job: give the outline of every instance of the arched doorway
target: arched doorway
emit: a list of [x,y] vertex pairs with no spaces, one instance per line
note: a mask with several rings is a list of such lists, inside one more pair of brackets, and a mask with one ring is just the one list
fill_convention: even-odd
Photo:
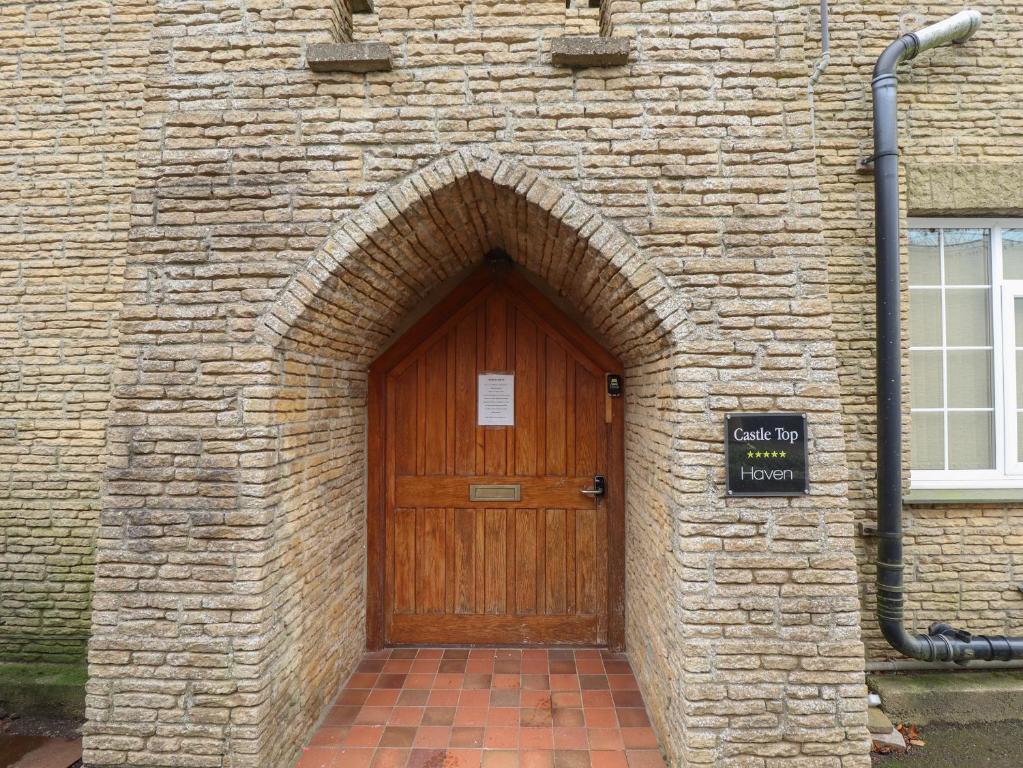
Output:
[[[368,609],[373,582],[367,552],[379,543],[369,525],[369,368],[438,295],[478,267],[485,255],[498,248],[509,255],[516,271],[578,319],[624,367],[624,529],[619,537],[625,544],[622,640],[641,686],[666,702],[652,714],[658,728],[679,713],[670,695],[683,673],[668,662],[678,656],[679,590],[673,494],[681,483],[702,504],[705,479],[684,478],[671,470],[675,441],[682,439],[682,420],[704,419],[704,380],[691,381],[686,396],[700,414],[673,405],[681,389],[677,364],[683,343],[690,354],[719,354],[719,342],[703,338],[687,313],[690,303],[615,224],[562,183],[484,146],[471,146],[439,159],[385,190],[342,219],[255,322],[255,334],[273,360],[274,388],[248,390],[246,414],[277,438],[265,464],[250,462],[244,477],[254,505],[266,505],[271,527],[272,587],[262,593],[273,600],[274,632],[275,704],[287,703],[311,722],[374,640]],[[608,493],[623,492],[622,483],[613,483]],[[612,621],[607,643],[615,646]]]
[[618,650],[624,645],[624,418],[621,395],[622,364],[531,285],[497,252],[387,349],[369,369],[369,438],[367,635],[370,648],[388,644],[502,644],[607,645]]

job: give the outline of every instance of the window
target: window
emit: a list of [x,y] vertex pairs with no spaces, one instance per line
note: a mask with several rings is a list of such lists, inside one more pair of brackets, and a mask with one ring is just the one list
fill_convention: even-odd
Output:
[[913,488],[972,488],[1023,487],[1023,220],[910,220],[909,252],[911,411],[911,463]]

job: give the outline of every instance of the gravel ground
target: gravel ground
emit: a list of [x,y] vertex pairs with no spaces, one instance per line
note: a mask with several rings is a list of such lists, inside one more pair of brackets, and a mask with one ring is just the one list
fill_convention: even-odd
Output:
[[907,755],[874,755],[874,766],[886,768],[978,768],[1020,768],[1023,764],[1023,721],[1001,721],[965,725],[951,724],[932,724],[919,729],[920,737],[926,744],[921,747],[913,747]]
[[60,719],[0,714],[0,734],[4,734],[28,736],[40,736],[63,739],[72,739],[81,737],[81,722]]

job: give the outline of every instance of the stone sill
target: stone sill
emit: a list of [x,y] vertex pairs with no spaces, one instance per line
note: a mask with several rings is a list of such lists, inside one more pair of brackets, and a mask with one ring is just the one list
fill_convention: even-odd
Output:
[[903,505],[957,504],[1023,503],[1023,488],[995,488],[993,489],[919,489],[911,491],[903,497]]
[[581,36],[569,36],[552,39],[552,63],[556,66],[576,68],[621,66],[628,62],[630,48],[629,39]]
[[351,72],[362,73],[376,71],[391,71],[392,65],[389,46],[385,42],[375,41],[351,43],[313,43],[308,45],[306,51],[306,59],[309,69],[320,72]]

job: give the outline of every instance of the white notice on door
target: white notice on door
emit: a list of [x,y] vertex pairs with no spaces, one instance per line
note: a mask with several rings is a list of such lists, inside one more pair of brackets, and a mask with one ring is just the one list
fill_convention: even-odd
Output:
[[479,374],[478,379],[478,426],[514,426],[514,374]]

